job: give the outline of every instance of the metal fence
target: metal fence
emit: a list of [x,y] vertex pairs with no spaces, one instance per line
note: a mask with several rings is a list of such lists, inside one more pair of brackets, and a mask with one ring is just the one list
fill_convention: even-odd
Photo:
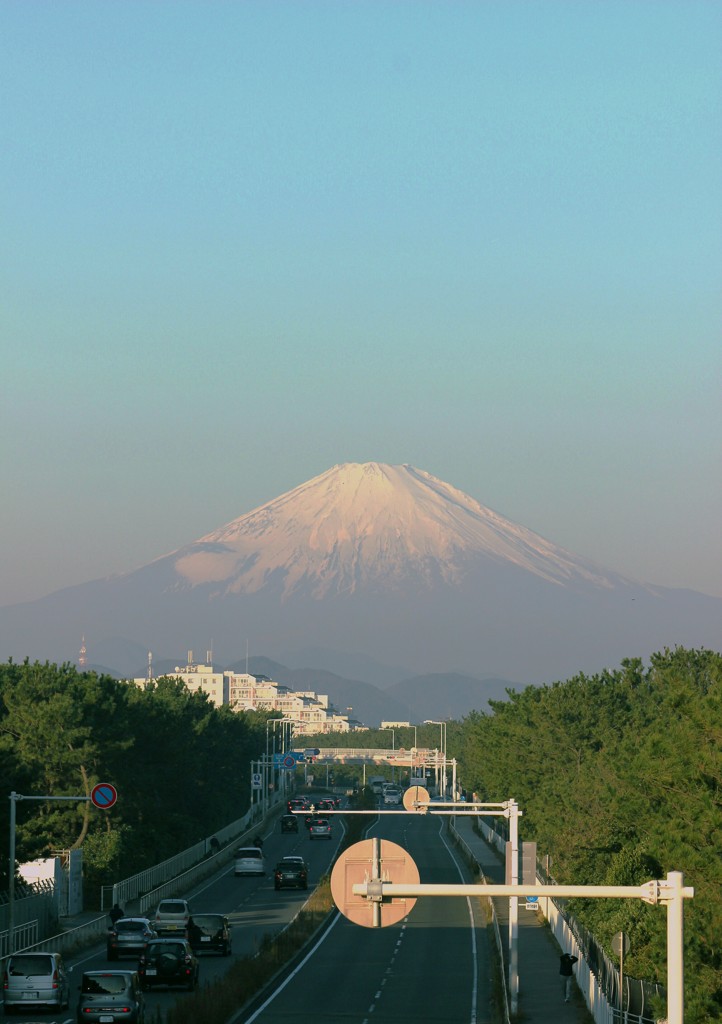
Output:
[[150,892],[157,892],[163,884],[174,878],[185,875],[192,868],[207,860],[209,852],[214,852],[243,833],[249,826],[253,815],[250,809],[244,816],[221,829],[212,836],[202,840],[180,853],[129,878],[117,883],[113,887],[113,902],[123,906]]
[[[650,1006],[653,996],[664,998],[665,993],[660,985],[624,975],[624,992],[620,993],[620,971],[592,933],[568,911],[564,899],[539,898],[539,910],[546,919],[560,947],[578,957],[576,980],[596,1024],[655,1024],[656,1019]],[[477,818],[478,827],[485,839],[504,856],[506,847],[506,838],[481,819]],[[558,884],[539,862],[537,868],[537,879],[540,884]]]
[[[15,893],[14,904],[15,934],[22,934],[24,942],[37,941],[38,935],[47,934],[52,928],[57,927],[58,913],[57,894],[53,882],[49,880],[43,880],[27,885],[18,886]],[[0,958],[6,956],[9,951],[9,924],[8,893],[0,893]]]
[[[251,809],[242,817],[219,830],[213,835],[171,858],[113,886],[113,901],[129,903],[139,899],[141,912],[147,910],[155,901],[184,889],[212,872],[225,862],[232,859],[234,847],[253,821],[255,809]],[[102,914],[74,928],[50,935],[38,943],[37,936],[43,930],[46,936],[49,929],[36,921],[34,930],[30,927],[28,917],[31,906],[40,907],[38,900],[44,899],[49,908],[46,924],[53,921],[57,924],[54,887],[52,883],[40,882],[15,895],[15,922],[16,951],[54,951],[66,954],[105,936],[108,925],[107,914]],[[9,937],[7,929],[0,931],[0,975],[2,975],[3,963],[9,953]],[[8,909],[2,905],[8,898],[0,893],[0,915]],[[276,814],[280,808],[278,796],[271,813]],[[101,894],[103,899],[108,890],[107,885]],[[38,894],[37,889],[45,890]]]
[[[22,945],[15,951],[30,952],[58,952],[65,955],[88,944],[101,936],[106,934],[108,925],[107,917],[105,915],[94,919],[79,926],[48,937],[41,941],[31,945]],[[3,965],[0,961],[0,975],[3,971]],[[1,958],[3,962],[7,958],[7,954]],[[18,932],[16,928],[16,939]]]

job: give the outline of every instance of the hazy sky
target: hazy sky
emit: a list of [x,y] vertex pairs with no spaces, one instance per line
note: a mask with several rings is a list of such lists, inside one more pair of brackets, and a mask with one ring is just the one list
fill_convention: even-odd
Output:
[[76,583],[135,568],[211,530],[340,462],[411,463],[447,481],[503,515],[588,558],[641,580],[722,595],[722,61],[722,3],[690,0],[404,2],[5,0],[0,5],[1,220],[0,603],[21,602]]

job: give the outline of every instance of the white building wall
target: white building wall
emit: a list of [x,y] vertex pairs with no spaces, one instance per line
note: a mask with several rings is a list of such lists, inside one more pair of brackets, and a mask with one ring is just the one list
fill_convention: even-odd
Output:
[[[317,732],[350,731],[348,716],[339,715],[329,709],[329,696],[311,691],[294,691],[282,684],[264,679],[260,680],[250,673],[214,672],[211,665],[190,664],[184,667],[177,666],[173,672],[165,674],[170,678],[180,680],[192,692],[200,691],[206,693],[213,704],[219,706],[226,704],[239,712],[255,710],[274,711],[297,721],[296,734],[312,734]],[[147,685],[147,678],[137,678],[132,681],[141,688]]]

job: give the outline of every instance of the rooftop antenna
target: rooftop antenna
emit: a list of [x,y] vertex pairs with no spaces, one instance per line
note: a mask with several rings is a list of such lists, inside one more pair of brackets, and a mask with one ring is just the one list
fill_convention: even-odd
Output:
[[248,675],[248,652],[249,642],[247,637],[246,644],[246,675]]
[[213,639],[211,639],[210,645],[210,649],[206,653],[206,659],[207,663],[212,667],[213,661]]

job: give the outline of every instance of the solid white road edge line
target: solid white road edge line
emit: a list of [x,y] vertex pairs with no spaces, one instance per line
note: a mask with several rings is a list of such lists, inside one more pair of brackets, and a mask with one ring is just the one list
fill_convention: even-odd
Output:
[[[245,1024],[251,1024],[287,985],[293,980],[296,975],[312,957],[323,943],[339,921],[342,915],[337,912],[336,916],[332,922],[321,937],[300,963],[274,991],[264,1003],[246,1020]],[[237,1014],[230,1018],[228,1024],[233,1024],[240,1019],[241,1010]]]

